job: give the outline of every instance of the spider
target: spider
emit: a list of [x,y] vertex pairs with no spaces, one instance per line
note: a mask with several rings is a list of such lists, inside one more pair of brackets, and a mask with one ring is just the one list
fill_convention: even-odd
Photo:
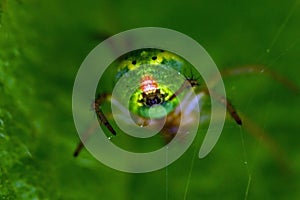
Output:
[[[152,123],[160,123],[163,118],[166,122],[160,132],[166,143],[170,142],[174,137],[178,131],[179,126],[185,127],[183,130],[187,132],[191,124],[195,123],[194,115],[200,114],[194,112],[194,109],[199,103],[203,105],[202,101],[205,101],[205,97],[213,98],[225,107],[230,116],[239,126],[243,126],[243,121],[231,102],[226,98],[216,93],[209,91],[201,79],[200,75],[191,64],[181,57],[171,52],[160,49],[146,48],[148,49],[141,49],[130,52],[120,57],[112,66],[116,69],[115,82],[127,76],[129,72],[136,72],[135,79],[130,81],[136,82],[137,87],[132,94],[130,94],[128,109],[135,122],[140,126],[146,126]],[[107,101],[117,106],[120,110],[125,109],[127,105],[123,105],[109,93],[100,93],[93,102],[92,108],[96,114],[98,121],[106,127],[112,135],[118,135],[110,120],[103,112],[102,105]],[[262,71],[285,85],[290,89],[297,90],[295,86],[287,80],[281,76],[260,66],[246,66],[227,70],[221,72],[223,76],[231,76],[246,73],[261,73]],[[175,78],[164,72],[163,68],[173,70],[180,74],[185,78],[181,80],[174,80],[173,89],[176,84],[175,90],[170,88],[170,81],[167,84],[165,80],[173,80]],[[81,140],[74,153],[74,156],[77,157],[84,146]],[[164,112],[158,110],[152,113],[150,120],[150,110],[158,106],[164,107]],[[89,135],[93,128],[91,128],[82,139],[87,140]],[[127,96],[129,91],[124,91],[119,96]],[[197,96],[191,97],[192,91]],[[212,81],[218,81],[213,78]]]

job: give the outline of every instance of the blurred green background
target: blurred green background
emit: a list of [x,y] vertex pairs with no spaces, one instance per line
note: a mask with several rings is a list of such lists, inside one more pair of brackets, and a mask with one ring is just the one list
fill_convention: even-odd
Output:
[[[263,0],[245,1],[230,0],[226,1],[147,1],[98,1],[94,0],[74,1],[0,0],[0,199],[168,199],[300,199],[299,121],[300,111],[300,97],[264,74],[246,75],[224,78],[228,96],[241,114],[259,127],[249,132],[246,127],[239,127],[229,118],[219,141],[209,156],[201,160],[193,155],[199,151],[199,139],[181,158],[165,169],[145,174],[130,174],[119,172],[105,166],[91,156],[85,149],[76,160],[72,155],[79,139],[72,119],[71,101],[73,82],[81,63],[87,54],[100,42],[102,34],[112,35],[125,30],[138,27],[153,26],[170,28],[188,35],[198,41],[209,53],[220,69],[253,64],[265,65],[300,86],[299,71],[300,37],[300,12],[299,1],[290,0],[284,1]],[[262,130],[267,135],[261,135]]]

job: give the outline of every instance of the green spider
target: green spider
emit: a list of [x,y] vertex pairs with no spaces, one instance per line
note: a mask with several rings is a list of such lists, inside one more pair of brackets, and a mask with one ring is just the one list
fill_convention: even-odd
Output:
[[[107,102],[116,106],[123,110],[129,111],[132,119],[137,125],[147,127],[150,123],[159,124],[164,123],[163,127],[160,131],[166,143],[170,142],[176,134],[187,134],[191,126],[196,123],[204,121],[209,118],[195,117],[201,113],[195,112],[195,107],[200,105],[200,112],[204,112],[207,109],[202,109],[208,97],[215,99],[221,104],[226,107],[227,111],[237,124],[243,127],[256,138],[264,138],[264,144],[282,167],[289,168],[287,163],[284,159],[284,153],[268,135],[257,125],[244,117],[243,121],[228,99],[215,92],[208,90],[200,75],[191,64],[181,57],[171,52],[159,49],[151,49],[149,48],[136,50],[125,54],[115,61],[109,68],[112,69],[114,76],[114,81],[107,79],[105,83],[110,82],[112,86],[123,78],[129,83],[133,83],[138,86],[132,91],[125,87],[118,95],[120,99],[114,98],[111,93],[104,92],[99,94],[93,102],[93,109],[97,116],[98,122],[106,127],[112,135],[117,135],[117,133],[111,124],[110,113],[105,115],[102,108],[103,104]],[[267,69],[264,66],[250,65],[246,66],[233,68],[221,71],[222,77],[253,73],[258,74],[262,73],[268,75],[295,93],[299,93],[299,88],[287,79],[279,74]],[[84,146],[82,142],[87,140],[98,124],[94,124],[85,132],[73,155],[77,157]],[[174,73],[169,73],[165,71],[174,71],[184,79],[175,79]],[[130,95],[128,104],[119,103],[127,97]],[[136,75],[132,77],[127,75],[134,72]],[[212,83],[219,81],[212,77]],[[126,124],[127,117],[122,119]],[[154,109],[163,107],[163,113],[161,109]],[[179,127],[182,132],[178,133]],[[197,94],[195,97],[191,93]],[[150,109],[152,111],[150,119]]]
[[[200,79],[200,75],[191,64],[181,57],[171,52],[159,49],[141,49],[130,52],[120,57],[112,66],[116,70],[115,81],[118,82],[122,77],[127,76],[129,72],[134,72],[135,76],[128,81],[133,82],[138,86],[133,93],[126,89],[122,90],[122,94],[119,94],[120,98],[124,98],[130,94],[130,98],[128,108],[134,121],[140,126],[144,126],[150,124],[150,117],[149,112],[152,108],[151,120],[159,122],[165,118],[165,123],[161,132],[167,144],[174,137],[178,130],[179,126],[184,126],[186,131],[191,124],[195,123],[194,115],[200,113],[194,113],[194,108],[202,101],[205,96],[209,95],[214,98],[226,107],[229,113],[238,125],[242,125],[242,120],[230,102],[226,98],[215,93],[210,95],[208,90]],[[95,110],[99,123],[104,124],[113,135],[117,134],[115,130],[104,113],[101,107],[106,100],[125,109],[126,105],[121,105],[117,99],[112,99],[111,94],[103,93],[96,98],[93,104],[93,110]],[[83,143],[81,141],[73,156],[77,156],[83,147]],[[181,75],[184,79],[175,79],[174,74],[168,72],[169,69]],[[158,109],[153,111],[158,105],[162,106],[165,110]],[[189,95],[192,91],[197,95],[193,98]],[[196,74],[199,78],[195,78]]]

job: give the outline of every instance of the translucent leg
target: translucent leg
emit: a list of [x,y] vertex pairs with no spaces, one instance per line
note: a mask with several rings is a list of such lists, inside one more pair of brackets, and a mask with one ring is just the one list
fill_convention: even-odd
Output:
[[[300,91],[299,87],[285,77],[276,72],[269,69],[264,66],[256,65],[246,65],[248,66],[244,66],[227,69],[221,71],[221,74],[222,78],[230,76],[237,76],[245,74],[264,74],[271,77],[271,78],[285,86],[288,89],[293,92],[300,93]],[[215,85],[216,82],[221,81],[217,78],[216,77],[218,76],[216,76],[212,78],[210,83],[214,85]]]
[[[278,162],[281,167],[287,171],[290,171],[289,165],[285,158],[286,158],[286,154],[284,152],[280,147],[277,142],[272,139],[260,126],[253,122],[244,115],[243,116],[243,128],[258,140],[262,140],[264,146],[268,149],[271,154]],[[246,66],[228,69],[221,71],[222,77],[237,76],[245,74],[264,74],[270,77],[284,86],[289,90],[294,93],[300,93],[299,87],[285,77],[263,66],[255,65]],[[211,84],[213,84],[220,80],[213,78]],[[231,109],[227,108],[230,112]]]
[[277,162],[283,171],[290,173],[292,170],[289,165],[288,162],[286,153],[284,151],[276,141],[270,137],[268,133],[261,127],[251,120],[244,115],[242,115],[244,120],[243,128],[255,138],[263,143],[263,146],[269,151],[272,156]]
[[[209,93],[208,89],[203,87],[201,87],[199,93],[203,92],[215,99],[225,106],[228,112],[233,118],[236,122],[237,124],[242,125],[242,121],[235,109],[229,100],[222,96],[216,93]],[[184,90],[189,89],[192,87],[195,87],[199,85],[197,81],[193,79],[187,78],[182,85],[169,99],[170,100],[171,100],[183,92]]]
[[204,91],[207,95],[211,95],[210,96],[218,101],[226,107],[227,111],[236,122],[238,125],[242,125],[242,121],[236,110],[228,99],[214,92],[209,91],[211,92],[209,93],[210,92],[206,89],[203,89],[203,93]]
[[93,124],[84,134],[77,147],[73,155],[75,156],[73,157],[77,157],[84,146],[82,141],[86,141],[89,137],[94,131],[97,127],[99,121],[99,124],[100,123],[104,124],[113,135],[116,135],[116,132],[108,121],[101,108],[101,105],[110,98],[110,95],[108,94],[102,94],[98,96],[92,105],[93,109],[96,113],[98,121]]

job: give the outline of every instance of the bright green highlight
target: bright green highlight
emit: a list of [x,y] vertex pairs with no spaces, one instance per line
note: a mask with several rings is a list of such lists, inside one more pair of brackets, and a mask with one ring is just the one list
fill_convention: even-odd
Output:
[[[143,92],[140,87],[140,82],[143,76],[152,76],[154,80],[158,83],[158,88],[162,94],[167,94],[166,101],[160,104],[166,111],[162,111],[159,109],[154,109],[158,113],[152,113],[151,117],[156,118],[160,118],[164,117],[174,110],[179,103],[179,99],[177,97],[170,100],[169,99],[182,85],[184,76],[187,72],[191,71],[191,65],[185,60],[179,56],[171,52],[166,51],[158,49],[143,49],[139,50],[133,51],[124,55],[113,64],[119,69],[116,76],[116,81],[118,81],[122,76],[131,71],[135,71],[137,76],[128,78],[128,82],[132,83],[132,82],[136,83],[136,88],[137,88],[130,98],[129,106],[129,110],[133,113],[141,117],[148,118],[150,117],[149,112],[150,107],[146,106],[139,102],[142,98],[142,94]],[[183,76],[181,80],[175,80],[174,74],[168,73],[168,69],[173,71],[175,70]],[[124,91],[124,97],[131,92],[128,91]],[[141,67],[146,65],[148,67]]]

